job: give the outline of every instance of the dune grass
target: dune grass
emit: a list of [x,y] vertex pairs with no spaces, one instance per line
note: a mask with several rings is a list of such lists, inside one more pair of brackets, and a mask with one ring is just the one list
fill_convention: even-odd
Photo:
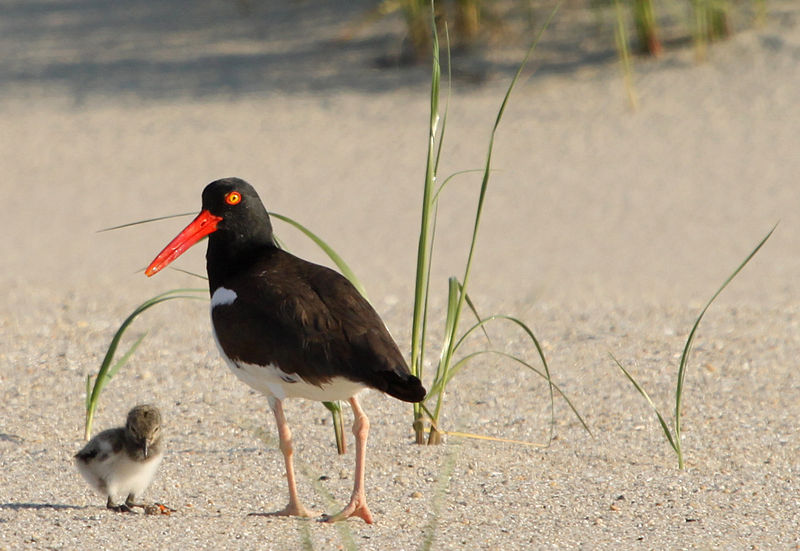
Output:
[[203,299],[202,294],[207,294],[207,289],[183,288],[168,291],[151,298],[139,305],[123,322],[112,338],[98,372],[94,378],[94,384],[92,385],[92,375],[87,376],[86,387],[85,417],[84,438],[89,441],[95,412],[97,408],[102,391],[122,366],[126,364],[145,337],[147,333],[141,334],[125,352],[117,358],[116,351],[125,332],[137,317],[153,306],[170,300],[181,299]]
[[708,43],[727,38],[731,33],[729,12],[730,6],[727,0],[691,0],[692,16],[691,33],[698,61],[704,61],[707,56]]
[[661,54],[663,49],[659,34],[654,6],[652,0],[631,0],[631,10],[639,42],[639,47],[642,52],[653,56],[657,56]]
[[635,88],[632,58],[630,50],[630,43],[626,26],[624,12],[622,7],[621,0],[614,0],[615,14],[616,21],[615,28],[615,41],[623,79],[629,102],[633,111],[638,111],[638,95]]
[[685,380],[691,351],[700,323],[710,306],[727,286],[763,246],[778,226],[774,226],[767,234],[723,283],[701,310],[692,327],[685,343],[678,367],[676,383],[673,425],[671,430],[661,412],[643,387],[612,353],[611,356],[612,360],[647,402],[656,415],[665,437],[677,456],[679,469],[684,469],[685,465],[682,444],[682,424],[681,420],[683,399],[685,387]]
[[[420,63],[425,61],[431,50],[431,34],[436,22],[449,21],[453,23],[451,35],[454,43],[460,46],[474,47],[500,40],[513,41],[516,33],[508,28],[517,20],[524,20],[528,28],[534,28],[538,13],[549,10],[554,3],[550,1],[519,0],[499,3],[488,0],[443,0],[436,3],[434,20],[430,18],[430,0],[381,0],[343,34],[344,39],[351,39],[360,27],[392,14],[400,14],[405,25],[404,50],[400,57],[401,61]],[[732,34],[730,18],[732,12],[751,13],[752,22],[757,25],[763,23],[767,8],[767,0],[673,0],[667,1],[641,0],[621,0],[620,4],[630,16],[630,24],[636,36],[636,49],[645,56],[658,56],[670,45],[675,46],[675,41],[661,39],[663,34],[660,26],[673,27],[695,41],[695,47],[705,48],[708,42],[726,38]],[[580,0],[569,3],[572,10],[585,10],[602,9],[618,2],[617,0]]]
[[[448,290],[444,332],[435,373],[425,401],[413,405],[413,426],[417,444],[439,444],[443,433],[440,422],[447,386],[458,372],[471,360],[480,355],[490,353],[515,361],[545,379],[548,384],[552,411],[554,395],[557,391],[564,398],[587,431],[588,427],[572,404],[552,380],[549,367],[542,349],[532,330],[522,320],[506,315],[480,316],[467,293],[479,230],[492,172],[492,156],[496,134],[513,90],[542,35],[558,9],[558,4],[544,23],[512,79],[502,100],[489,136],[486,158],[484,163],[467,258],[461,277],[451,276],[448,281]],[[422,380],[427,343],[431,273],[438,204],[442,193],[455,174],[440,182],[438,171],[447,120],[447,102],[441,107],[441,69],[439,37],[436,26],[432,23],[432,62],[428,143],[422,199],[420,228],[417,257],[411,347],[411,372]],[[479,328],[487,338],[485,326],[496,321],[510,322],[530,340],[542,364],[541,370],[515,355],[499,350],[486,349],[457,358],[460,347]],[[459,331],[465,304],[471,310],[477,320],[464,332]],[[435,7],[431,1],[431,14],[436,13]],[[432,400],[434,404],[430,409],[427,404]],[[430,426],[426,428],[426,419]]]

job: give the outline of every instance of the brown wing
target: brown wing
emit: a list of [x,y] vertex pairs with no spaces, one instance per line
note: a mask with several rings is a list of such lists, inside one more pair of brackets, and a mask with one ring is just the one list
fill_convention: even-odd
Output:
[[313,264],[276,249],[272,255],[222,285],[237,290],[236,308],[216,307],[212,314],[218,338],[223,349],[231,359],[262,365],[275,364],[284,372],[298,374],[309,383],[320,384],[327,382],[334,376],[342,376],[365,384],[405,401],[420,401],[426,393],[418,379],[410,374],[406,362],[379,316],[348,280],[333,270]]

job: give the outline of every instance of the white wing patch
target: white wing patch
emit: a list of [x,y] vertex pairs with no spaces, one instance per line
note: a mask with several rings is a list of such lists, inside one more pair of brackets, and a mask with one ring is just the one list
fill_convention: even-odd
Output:
[[214,292],[211,298],[211,304],[210,306],[212,310],[217,306],[222,305],[227,305],[231,304],[236,300],[238,296],[236,292],[230,289],[223,287],[218,287]]

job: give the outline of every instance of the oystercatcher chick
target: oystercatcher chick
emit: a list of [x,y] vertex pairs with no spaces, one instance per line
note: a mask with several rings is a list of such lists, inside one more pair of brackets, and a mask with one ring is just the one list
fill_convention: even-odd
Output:
[[275,241],[269,216],[252,185],[238,178],[227,178],[210,183],[202,192],[202,211],[153,261],[145,271],[148,277],[161,270],[203,237],[208,236],[207,267],[211,299],[211,314],[214,337],[222,356],[235,375],[248,385],[266,395],[275,418],[287,476],[289,501],[285,508],[272,514],[308,517],[317,515],[302,504],[298,497],[294,470],[291,432],[285,417],[282,402],[288,398],[302,398],[319,401],[348,400],[354,414],[353,432],[356,442],[354,488],[348,505],[332,516],[324,515],[321,520],[331,522],[356,516],[368,523],[374,522],[366,500],[364,483],[366,446],[369,422],[356,396],[364,388],[374,388],[406,402],[420,402],[426,393],[419,379],[411,374],[402,355],[379,315],[346,278],[331,269],[305,261],[279,248]]
[[[119,512],[132,512],[133,507],[140,507],[147,510],[147,506],[136,501],[151,483],[163,457],[161,429],[161,415],[157,408],[151,405],[138,405],[129,411],[125,426],[102,431],[95,436],[74,456],[76,466],[83,477],[99,494],[107,496],[107,508]],[[123,504],[114,505],[114,496],[128,495]]]

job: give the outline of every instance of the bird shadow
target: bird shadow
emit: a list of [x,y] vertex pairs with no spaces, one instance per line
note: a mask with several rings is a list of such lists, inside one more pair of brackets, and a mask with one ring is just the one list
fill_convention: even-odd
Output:
[[16,511],[23,510],[44,510],[48,509],[59,510],[79,510],[86,509],[86,506],[79,506],[63,504],[37,503],[30,503],[23,502],[19,503],[0,503],[0,510],[12,510]]
[[16,435],[8,433],[0,433],[0,441],[11,442],[16,444],[20,444],[24,441],[22,438]]

